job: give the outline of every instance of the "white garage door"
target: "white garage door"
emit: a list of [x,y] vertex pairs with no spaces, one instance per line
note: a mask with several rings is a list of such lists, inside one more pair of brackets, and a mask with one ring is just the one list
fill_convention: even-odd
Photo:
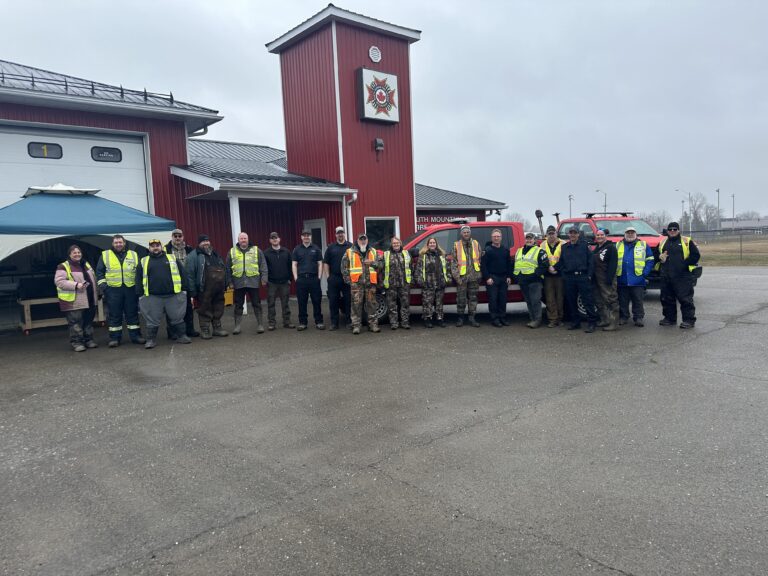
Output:
[[55,130],[42,130],[12,126],[0,126],[0,208],[18,201],[30,186],[48,186],[59,182],[79,188],[97,188],[101,190],[99,196],[139,210],[149,212],[149,200],[143,138],[80,132],[71,132]]

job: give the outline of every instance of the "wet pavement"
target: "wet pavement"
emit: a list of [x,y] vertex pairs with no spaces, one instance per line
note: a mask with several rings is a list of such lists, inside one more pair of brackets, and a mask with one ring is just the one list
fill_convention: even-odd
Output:
[[62,330],[0,336],[3,375],[0,387],[0,574],[81,575],[275,575],[334,574],[343,575],[458,574],[765,575],[768,569],[768,268],[709,268],[696,289],[698,324],[692,331],[661,327],[656,291],[646,297],[647,327],[591,335],[562,329],[527,329],[522,305],[515,305],[510,328],[470,327],[425,330],[417,320],[410,332],[383,330],[381,334],[282,330],[257,336],[252,316],[245,319],[243,335],[183,346],[164,340],[152,352],[133,345],[72,354]]

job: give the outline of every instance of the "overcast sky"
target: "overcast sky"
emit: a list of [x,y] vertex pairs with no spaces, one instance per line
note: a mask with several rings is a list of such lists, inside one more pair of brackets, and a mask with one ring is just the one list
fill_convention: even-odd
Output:
[[[754,209],[768,216],[768,2],[757,0],[704,1],[668,0],[386,1],[337,0],[340,7],[422,31],[422,40],[411,47],[416,181],[504,202],[533,221],[533,210],[568,213],[568,194],[574,195],[573,213],[601,208],[605,190],[610,210],[654,211],[663,208],[678,217],[683,196],[701,191],[714,204],[718,187],[726,217],[731,215],[731,194],[735,194],[737,212]],[[219,110],[225,119],[211,128],[208,138],[284,147],[278,56],[267,53],[264,45],[326,6],[322,1],[132,0],[128,2],[0,0],[3,28],[0,38],[0,58],[92,80],[173,94],[178,99]]]

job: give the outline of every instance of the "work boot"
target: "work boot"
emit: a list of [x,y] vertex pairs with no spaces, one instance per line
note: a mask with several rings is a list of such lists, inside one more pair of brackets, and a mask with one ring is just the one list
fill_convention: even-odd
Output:
[[424,323],[426,328],[430,329],[434,327],[433,326],[431,319],[426,319]]
[[475,327],[475,328],[480,327],[480,323],[476,321],[475,316],[474,314],[468,316],[468,322],[470,326]]
[[456,323],[456,327],[462,327],[464,324],[463,315],[459,315],[457,320]]
[[269,331],[274,331],[276,329],[276,325],[274,324],[268,324],[267,329]]
[[293,323],[289,322],[283,324],[283,328],[291,329],[295,329],[296,327]]
[[119,347],[120,343],[120,341],[115,339],[111,339],[109,342],[108,347],[110,348],[114,348]]
[[619,318],[618,325],[621,326],[626,325],[628,321],[628,318]]
[[156,328],[147,328],[147,338],[144,344],[145,349],[153,349],[156,345],[156,340],[158,329]]
[[605,320],[601,320],[595,325],[598,327],[602,328],[607,326],[611,323],[610,322]]
[[501,318],[500,321],[503,327],[504,326],[510,326],[510,322],[505,319],[506,318]]
[[98,348],[98,344],[92,340],[90,340],[85,342],[85,347],[90,349],[97,348]]
[[584,331],[586,333],[591,333],[595,332],[596,326],[596,324],[591,322],[590,322],[587,327]]
[[177,338],[176,341],[177,344],[188,344],[192,343],[192,339],[184,333],[183,335]]
[[406,330],[410,330],[410,325],[408,324],[401,324],[401,327]]
[[257,329],[257,333],[260,334],[264,333],[265,331],[263,324],[259,323],[258,322]]
[[446,328],[446,324],[443,318],[438,318],[437,321],[437,325],[442,328]]
[[575,323],[572,323],[568,328],[568,330],[577,330],[581,328],[581,323],[579,322]]
[[491,324],[493,325],[491,326],[497,327],[501,327],[503,326],[500,320],[496,318],[495,320],[494,318]]
[[694,328],[695,324],[692,322],[682,321],[679,327],[682,329],[690,329]]
[[352,333],[355,335],[359,335],[360,333],[360,327],[353,327],[352,329]]
[[242,332],[241,331],[242,316],[236,316],[234,322],[234,328],[232,332],[233,335],[238,335]]
[[391,330],[397,330],[398,328],[398,324],[396,323],[391,323],[390,326]]
[[86,351],[86,346],[82,344],[77,344],[73,346],[73,350],[76,352],[81,352]]
[[674,326],[676,323],[676,321],[673,321],[666,318],[663,318],[659,323],[660,326]]
[[378,333],[380,332],[380,328],[379,328],[377,323],[375,322],[369,322],[369,331],[373,332],[374,333]]
[[211,339],[212,337],[211,326],[210,324],[201,324],[200,326],[201,338],[205,340]]
[[132,337],[131,340],[132,343],[141,345],[146,343],[145,339],[139,335],[138,336]]
[[634,325],[637,327],[644,327],[644,322],[642,318],[640,318],[635,320],[634,321]]
[[613,321],[612,321],[602,328],[603,331],[615,331],[619,328],[617,328],[617,323]]
[[226,337],[229,335],[228,332],[223,329],[220,323],[221,322],[213,324],[212,335],[218,337]]

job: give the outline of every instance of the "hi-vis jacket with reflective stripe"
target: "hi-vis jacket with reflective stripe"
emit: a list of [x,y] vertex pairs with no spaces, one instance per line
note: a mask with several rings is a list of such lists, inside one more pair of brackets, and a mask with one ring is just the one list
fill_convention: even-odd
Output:
[[[171,254],[165,254],[169,264],[173,286],[174,293],[179,294],[182,289],[182,281],[176,258]],[[143,292],[145,296],[149,296],[149,275],[148,271],[149,265],[149,256],[146,256],[141,259],[142,271]]]
[[[412,280],[411,263],[411,257],[409,252],[405,250],[401,250],[400,255],[401,253],[403,257],[404,275],[406,284],[410,284]],[[385,269],[384,276],[384,287],[388,289],[390,284],[390,260],[392,252],[391,250],[384,252]]]
[[[353,248],[348,248],[346,252],[346,256],[349,262],[349,275],[351,283],[356,284],[363,275],[363,264],[359,253]],[[369,278],[370,284],[375,285],[378,281],[377,271],[373,266],[369,266]],[[376,250],[368,247],[365,259],[375,261],[377,258]]]
[[[681,236],[681,242],[683,253],[683,259],[686,260],[689,258],[690,252],[690,247],[689,245],[691,240],[690,237]],[[658,246],[658,251],[660,255],[662,253],[667,242],[667,237],[664,237],[660,242]],[[691,272],[697,267],[694,265],[689,265],[688,268]],[[661,268],[662,263],[659,261],[656,265],[657,270]]]
[[244,252],[237,246],[230,248],[231,273],[234,278],[240,278],[244,275],[250,277],[259,276],[260,272],[259,267],[259,251],[257,246],[251,246]]
[[[465,276],[467,273],[468,258],[463,245],[463,241],[459,240],[454,243],[454,252],[457,258],[458,271],[460,276]],[[478,242],[474,239],[471,240],[473,267],[476,272],[480,272],[480,250]]]
[[554,250],[551,249],[547,241],[542,242],[540,247],[544,250],[548,257],[550,266],[555,266],[559,260],[561,255],[563,240],[558,239]]
[[[652,254],[648,255],[647,245],[645,241],[639,239],[635,241],[632,253],[633,255],[633,272],[636,277],[644,276],[644,270],[648,262],[654,259]],[[617,277],[621,277],[623,269],[623,260],[625,252],[625,241],[621,240],[616,244],[618,261],[617,266]]]
[[135,280],[136,268],[140,262],[137,253],[132,250],[126,250],[124,259],[122,263],[113,250],[109,249],[102,252],[102,262],[105,268],[104,278],[99,280],[98,284],[106,283],[110,287],[122,287],[120,286],[133,287],[135,284]]
[[516,275],[531,275],[535,273],[539,264],[539,255],[542,249],[538,246],[534,246],[529,249],[527,253],[523,253],[523,247],[518,249],[515,256],[515,266],[514,270]]
[[[76,299],[76,290],[74,287],[70,290],[57,285],[57,295],[59,299],[64,302],[74,302]],[[70,264],[68,260],[61,263],[61,264],[66,272],[66,279],[71,282],[74,282]],[[88,281],[87,274],[92,268],[88,262],[85,263],[86,275],[86,281]]]

